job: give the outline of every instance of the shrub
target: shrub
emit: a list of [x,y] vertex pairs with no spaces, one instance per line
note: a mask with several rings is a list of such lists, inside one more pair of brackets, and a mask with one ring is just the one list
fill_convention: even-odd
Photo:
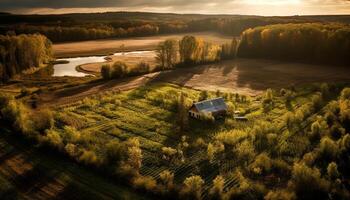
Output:
[[135,171],[137,173],[138,173],[140,168],[141,168],[142,162],[142,149],[141,151],[139,140],[136,138],[131,138],[126,142],[127,150],[127,160],[126,164],[130,165]]
[[345,137],[344,135],[340,141],[340,150],[344,152],[348,152],[350,149],[350,134],[346,134]]
[[199,137],[201,138],[196,139],[194,143],[193,144],[194,147],[197,148],[206,148],[207,144],[206,146],[206,143],[203,138]]
[[183,184],[184,184],[182,189],[181,194],[185,199],[201,199],[202,190],[204,183],[203,179],[199,176],[192,176],[185,179]]
[[215,120],[214,116],[210,113],[205,113],[201,114],[200,118],[204,121],[210,123],[214,123],[215,121]]
[[101,73],[103,78],[106,79],[122,78],[128,76],[129,74],[128,68],[130,68],[123,62],[118,61],[114,63],[112,64],[114,65],[103,65],[101,69]]
[[207,91],[201,91],[199,97],[198,101],[200,101],[207,100],[209,96]]
[[210,143],[209,143],[207,148],[207,152],[208,160],[211,162],[213,162],[215,154],[215,150],[214,146]]
[[101,74],[104,80],[105,79],[111,79],[111,66],[109,65],[103,65],[101,69]]
[[311,126],[311,133],[313,137],[320,138],[321,126],[317,120],[316,122],[314,122]]
[[168,192],[174,189],[174,173],[171,172],[167,170],[165,170],[159,174],[159,177],[162,185],[165,187]]
[[63,134],[63,137],[64,141],[71,142],[71,143],[75,143],[79,141],[81,137],[80,131],[79,133],[74,127],[68,126],[64,126],[62,136]]
[[320,110],[322,107],[322,99],[321,95],[317,94],[318,95],[314,95],[312,98],[312,105],[314,109],[316,112]]
[[328,175],[330,179],[334,180],[340,176],[340,173],[339,173],[337,164],[335,162],[331,162],[331,164],[330,162],[327,168],[327,175]]
[[262,153],[256,157],[254,162],[250,166],[252,170],[256,169],[257,168],[261,169],[263,173],[269,173],[271,169],[272,165],[272,162],[268,155],[266,153]]
[[114,139],[106,144],[106,162],[112,164],[113,164],[117,163],[123,159],[125,149],[124,148],[124,147],[118,140]]
[[223,196],[225,180],[222,176],[221,177],[220,175],[216,177],[213,181],[213,185],[209,192],[210,198],[214,200],[215,199],[219,200],[223,198]]
[[54,125],[55,122],[52,111],[51,111],[47,109],[43,109],[43,110],[38,111],[34,113],[33,112],[32,119],[34,123],[34,126],[35,130],[41,132],[47,129],[51,129]]
[[167,160],[168,161],[172,161],[175,157],[178,152],[177,151],[177,150],[170,147],[162,147],[163,159]]
[[320,144],[320,155],[323,159],[327,160],[331,160],[335,159],[338,155],[339,152],[337,143],[335,142],[331,139],[327,137],[323,137]]
[[297,199],[295,193],[284,189],[280,190],[275,190],[268,192],[268,194],[263,198],[266,200],[295,200]]
[[13,99],[8,101],[7,105],[3,108],[1,110],[2,117],[11,124],[13,128],[17,131],[19,131],[26,134],[32,133],[33,129],[33,125],[32,122],[29,117],[29,112],[28,108],[24,106],[21,102],[17,102],[17,101]]
[[62,149],[63,147],[63,141],[60,135],[57,131],[53,130],[47,130],[46,132],[46,136],[44,136],[44,141],[50,145],[51,146],[58,149]]
[[350,126],[349,128],[350,118],[350,99],[346,99],[348,100],[342,100],[339,102],[339,106],[340,112],[339,111],[340,117],[339,117],[341,121],[342,123],[343,121],[343,123],[348,129],[349,130]]
[[99,165],[99,162],[97,157],[94,151],[88,150],[83,150],[83,151],[80,157],[79,156],[79,161],[86,165],[97,166]]
[[310,152],[309,152],[305,154],[304,155],[302,159],[303,162],[308,166],[313,166],[318,156],[318,152],[316,151],[312,151]]
[[156,180],[152,177],[148,176],[136,176],[132,181],[133,186],[138,189],[140,189],[146,191],[151,191],[155,192],[156,187],[157,189],[157,184]]
[[276,160],[272,160],[272,171],[284,176],[289,176],[289,175],[291,172],[291,166],[285,161],[281,159],[274,159]]
[[344,88],[342,91],[340,96],[341,100],[349,100],[350,98],[350,88]]
[[321,178],[321,174],[319,170],[316,168],[310,168],[304,164],[302,163],[295,163],[293,167],[292,176],[291,180],[290,181],[290,187],[294,190],[296,194],[298,199],[328,199],[328,195],[327,195],[329,187],[329,184],[325,179]]
[[267,89],[262,103],[263,108],[265,112],[267,112],[272,109],[273,103],[273,91],[271,89]]
[[126,76],[127,76],[128,72],[128,68],[127,64],[123,62],[118,61],[114,63],[111,68],[111,78],[122,78]]
[[215,136],[215,139],[219,141],[224,144],[233,146],[234,145],[242,141],[250,136],[248,132],[243,130],[234,129],[232,130],[221,132]]
[[241,162],[245,162],[245,161],[249,163],[251,161],[252,161],[255,156],[255,150],[253,145],[251,141],[245,140],[237,145],[234,150],[237,156],[237,160]]
[[336,139],[336,140],[340,138],[344,135],[345,135],[346,130],[338,124],[334,124],[330,129],[330,134],[332,138]]
[[242,172],[238,169],[236,169],[234,173],[234,176],[237,178],[239,187],[233,187],[225,194],[225,198],[223,199],[249,199],[249,196],[251,193],[250,189],[251,185],[250,181],[246,178],[243,176]]
[[75,144],[68,143],[65,147],[65,149],[64,147],[66,153],[71,157],[73,158],[77,158],[80,152],[79,151],[79,150]]

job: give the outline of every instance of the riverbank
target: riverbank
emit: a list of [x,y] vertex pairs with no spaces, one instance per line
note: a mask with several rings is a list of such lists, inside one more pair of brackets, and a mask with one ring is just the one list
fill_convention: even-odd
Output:
[[138,67],[139,64],[142,63],[146,64],[150,69],[151,71],[155,69],[157,65],[156,55],[157,57],[157,55],[155,51],[132,51],[134,52],[117,53],[113,55],[107,56],[103,62],[90,63],[84,64],[77,66],[77,71],[97,75],[95,74],[100,74],[102,66],[106,64],[112,65],[114,63],[119,61],[125,63],[130,69],[131,70]]

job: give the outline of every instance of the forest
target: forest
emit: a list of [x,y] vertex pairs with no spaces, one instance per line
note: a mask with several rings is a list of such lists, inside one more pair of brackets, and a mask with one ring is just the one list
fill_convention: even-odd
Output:
[[238,36],[246,29],[265,25],[283,23],[291,23],[315,21],[314,19],[302,19],[291,17],[271,17],[224,15],[185,15],[167,14],[145,13],[102,13],[100,14],[72,14],[52,16],[11,15],[0,15],[0,20],[3,24],[0,28],[0,33],[5,34],[9,31],[13,31],[17,34],[26,34],[39,33],[44,35],[54,42],[78,41],[100,39],[116,37],[145,36],[161,34],[207,31],[212,31],[234,36]]
[[246,30],[242,35],[242,40],[239,47],[238,55],[244,57],[254,57],[291,60],[296,61],[306,61],[318,63],[348,64],[350,55],[350,27],[345,25],[337,24],[302,23],[304,24],[289,24],[264,26]]
[[42,35],[37,34],[29,35],[0,35],[0,81],[5,81],[20,73],[24,71],[42,67],[49,63],[53,59],[51,43],[52,42]]

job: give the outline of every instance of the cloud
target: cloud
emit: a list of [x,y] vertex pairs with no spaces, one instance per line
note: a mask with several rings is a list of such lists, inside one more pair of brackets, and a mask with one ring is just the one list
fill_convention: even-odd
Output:
[[304,14],[345,14],[350,11],[350,0],[262,0],[177,0],[93,0],[0,0],[0,11],[7,11],[19,13],[53,13],[76,12],[92,12],[115,11],[123,10],[124,11],[139,11],[162,12],[193,13],[249,14],[264,15],[281,15]]

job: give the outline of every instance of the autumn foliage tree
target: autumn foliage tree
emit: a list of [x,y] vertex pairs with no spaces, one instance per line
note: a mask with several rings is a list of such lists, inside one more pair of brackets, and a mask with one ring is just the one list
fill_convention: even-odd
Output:
[[49,62],[52,58],[52,44],[46,37],[42,35],[35,34],[33,35],[5,35],[0,35],[0,80],[5,81],[17,74],[21,73],[22,71],[27,70],[31,68],[38,68]]
[[350,27],[342,24],[302,23],[304,24],[282,24],[265,26],[247,30],[242,33],[242,40],[237,54],[242,57],[254,57],[271,58],[284,59],[296,61],[319,62],[325,63],[348,64],[350,55]]

